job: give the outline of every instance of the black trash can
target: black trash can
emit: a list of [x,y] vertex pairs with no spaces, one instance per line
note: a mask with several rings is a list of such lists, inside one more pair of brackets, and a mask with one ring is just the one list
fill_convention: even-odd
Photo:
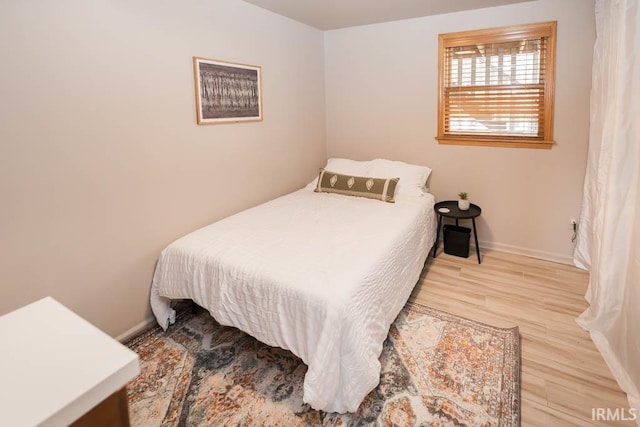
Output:
[[447,254],[453,255],[466,258],[469,256],[469,246],[471,229],[469,228],[450,225],[444,225],[443,229],[444,251]]

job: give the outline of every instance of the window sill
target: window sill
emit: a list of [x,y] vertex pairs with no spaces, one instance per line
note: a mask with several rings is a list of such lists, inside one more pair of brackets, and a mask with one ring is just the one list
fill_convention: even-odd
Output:
[[553,141],[530,141],[514,139],[483,139],[464,138],[442,137],[435,137],[438,141],[439,144],[452,145],[481,146],[516,148],[551,149],[555,142]]

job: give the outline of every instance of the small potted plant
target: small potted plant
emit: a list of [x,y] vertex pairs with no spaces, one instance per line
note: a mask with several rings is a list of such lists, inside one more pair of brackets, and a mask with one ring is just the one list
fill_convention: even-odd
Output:
[[470,206],[470,202],[468,199],[468,194],[465,192],[461,192],[457,195],[459,196],[458,204],[458,208],[461,210],[469,210]]

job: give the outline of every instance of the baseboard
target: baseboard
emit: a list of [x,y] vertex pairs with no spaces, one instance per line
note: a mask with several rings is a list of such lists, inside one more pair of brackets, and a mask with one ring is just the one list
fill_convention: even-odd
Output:
[[[479,241],[481,249],[485,248],[520,255],[546,260],[569,265],[574,265],[572,257],[567,255],[533,249],[500,243],[485,241]],[[476,247],[472,243],[471,247]]]
[[154,325],[156,321],[154,317],[150,317],[136,325],[118,336],[115,339],[120,342],[123,343],[134,337],[138,335],[146,329]]
[[[575,266],[572,256],[570,256],[527,248],[499,243],[486,241],[479,241],[481,252],[484,249],[494,250],[503,252],[516,254],[549,261]],[[470,249],[475,251],[475,245],[472,240],[470,243]],[[438,247],[439,250],[443,248],[443,242],[440,240]]]

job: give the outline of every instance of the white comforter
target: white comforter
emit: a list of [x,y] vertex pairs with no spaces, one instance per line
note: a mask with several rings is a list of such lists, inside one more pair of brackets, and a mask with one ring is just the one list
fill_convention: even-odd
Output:
[[162,252],[152,281],[151,306],[159,324],[166,329],[174,313],[169,304],[170,299],[187,298],[206,308],[219,323],[239,328],[267,344],[290,350],[308,365],[304,386],[304,401],[314,408],[330,412],[355,412],[364,398],[379,382],[380,368],[379,357],[390,325],[406,302],[418,278],[434,239],[433,195],[396,200],[393,204],[370,199],[315,192],[303,189],[214,223],[177,240]]

